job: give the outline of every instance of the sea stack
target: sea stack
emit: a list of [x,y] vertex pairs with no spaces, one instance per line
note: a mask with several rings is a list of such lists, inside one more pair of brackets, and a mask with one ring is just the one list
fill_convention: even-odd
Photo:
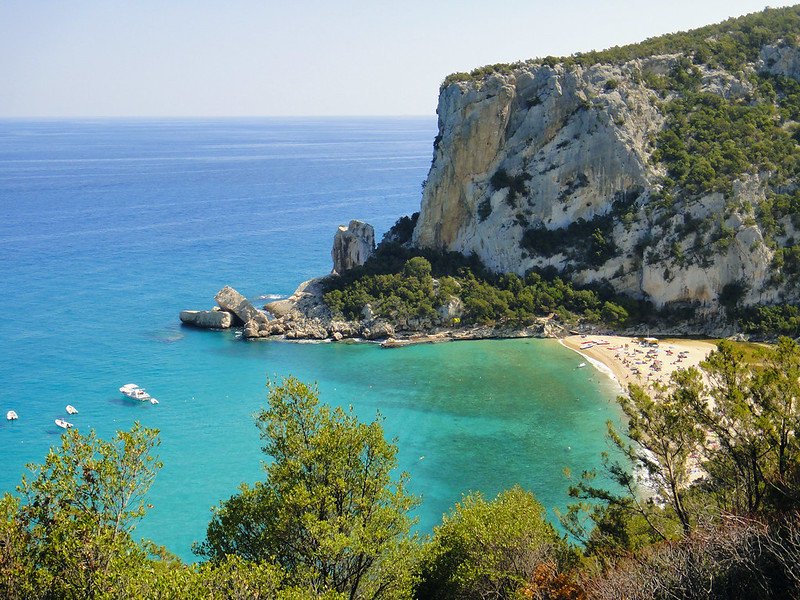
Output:
[[369,257],[375,252],[375,243],[374,228],[369,224],[355,219],[350,221],[348,226],[340,225],[335,235],[331,254],[333,262],[333,272],[340,274],[349,269],[364,264]]

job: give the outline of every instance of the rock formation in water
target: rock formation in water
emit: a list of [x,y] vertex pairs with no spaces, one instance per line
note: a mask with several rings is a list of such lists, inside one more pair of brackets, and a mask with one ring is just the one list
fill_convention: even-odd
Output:
[[[525,274],[529,269],[553,267],[579,284],[607,283],[619,292],[652,301],[655,306],[689,304],[708,314],[718,313],[721,295],[747,305],[800,298],[791,270],[776,271],[777,260],[796,250],[798,215],[774,210],[775,197],[793,196],[798,189],[795,164],[786,166],[800,151],[792,134],[800,118],[782,105],[800,75],[800,52],[794,43],[775,40],[757,47],[754,58],[736,71],[719,66],[714,38],[699,41],[712,49],[703,56],[699,50],[624,60],[545,59],[451,78],[443,86],[438,103],[439,130],[413,239],[414,246],[477,255],[492,271]],[[773,122],[746,126],[764,131],[772,142],[793,146],[779,158],[752,162],[754,140],[743,144],[726,132],[706,131],[692,120],[712,106],[737,127],[740,113],[763,114]],[[727,173],[728,156],[734,157],[741,172]],[[689,148],[684,165],[675,148]],[[700,135],[718,139],[697,141]]]
[[340,274],[349,269],[363,264],[375,251],[375,241],[374,228],[370,225],[358,220],[351,220],[348,226],[340,225],[335,235],[331,254],[333,262],[333,272]]
[[182,323],[196,327],[208,329],[223,329],[237,326],[248,325],[252,327],[257,327],[267,322],[267,316],[257,309],[241,294],[229,286],[225,286],[214,296],[219,306],[207,311],[182,311],[179,316]]
[[205,329],[224,329],[232,327],[235,321],[235,315],[227,311],[215,309],[206,311],[181,311],[179,317],[182,323],[192,326]]
[[252,319],[258,317],[261,313],[241,294],[229,286],[225,286],[215,295],[215,299],[222,310],[232,313],[236,316],[240,324],[246,323]]

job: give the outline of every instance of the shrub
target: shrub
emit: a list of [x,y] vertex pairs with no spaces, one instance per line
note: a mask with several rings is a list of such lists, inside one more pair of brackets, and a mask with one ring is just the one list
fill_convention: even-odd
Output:
[[468,495],[444,517],[442,524],[434,529],[433,537],[424,549],[415,596],[418,600],[456,600],[509,599],[538,573],[537,569],[545,565],[561,570],[571,563],[571,555],[565,542],[544,518],[544,509],[531,493],[516,487],[502,493],[493,502],[488,502],[478,493]]

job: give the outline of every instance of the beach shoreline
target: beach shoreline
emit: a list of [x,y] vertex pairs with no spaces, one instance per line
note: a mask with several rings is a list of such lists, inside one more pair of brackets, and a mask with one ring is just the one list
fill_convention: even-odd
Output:
[[674,371],[698,366],[716,346],[708,341],[669,338],[665,340],[656,340],[649,337],[649,344],[642,338],[614,335],[570,335],[559,340],[562,345],[586,358],[597,368],[597,362],[606,368],[599,369],[618,383],[624,391],[631,382],[644,387],[651,387],[656,381],[667,386]]

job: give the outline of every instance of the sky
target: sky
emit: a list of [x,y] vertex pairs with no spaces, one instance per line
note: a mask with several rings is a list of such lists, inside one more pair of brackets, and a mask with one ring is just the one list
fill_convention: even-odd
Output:
[[[335,0],[0,0],[0,117],[129,117],[403,115],[435,115],[439,85],[448,74],[489,64],[549,56],[559,56],[633,43],[661,34],[687,30],[764,9],[764,0],[481,0]],[[774,8],[793,3],[771,3]]]

